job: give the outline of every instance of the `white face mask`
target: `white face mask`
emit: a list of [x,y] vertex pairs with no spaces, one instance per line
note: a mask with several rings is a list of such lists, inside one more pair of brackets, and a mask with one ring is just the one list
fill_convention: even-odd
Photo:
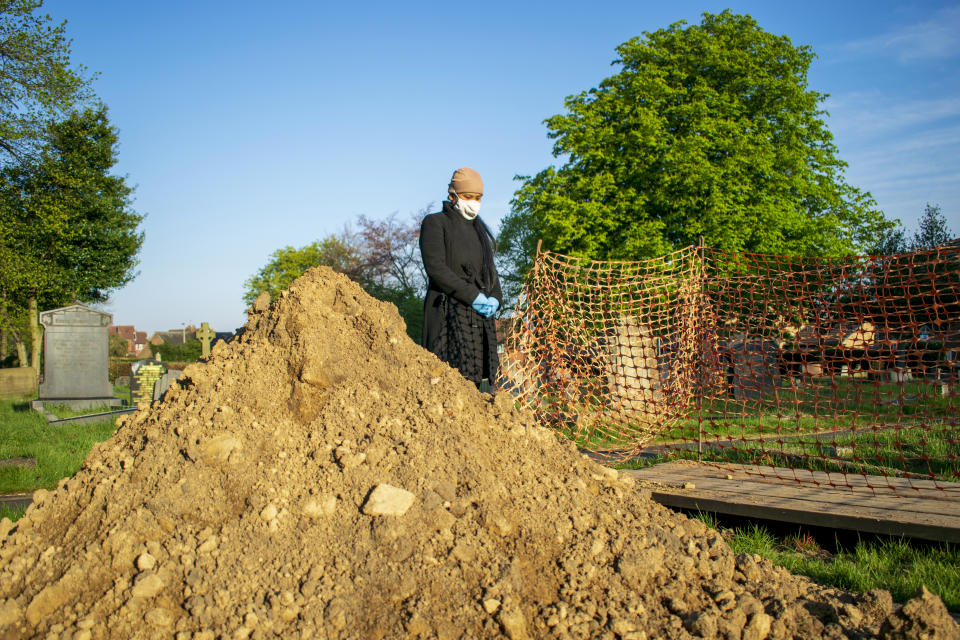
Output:
[[473,220],[478,214],[481,206],[481,202],[474,200],[467,200],[458,197],[455,207],[466,220]]

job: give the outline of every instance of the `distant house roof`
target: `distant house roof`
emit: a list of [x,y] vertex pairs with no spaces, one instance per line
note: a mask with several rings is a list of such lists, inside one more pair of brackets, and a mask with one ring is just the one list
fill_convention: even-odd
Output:
[[876,338],[876,328],[871,322],[865,321],[861,323],[853,322],[842,322],[828,326],[819,326],[809,325],[800,329],[797,333],[796,340],[797,346],[802,348],[835,347],[861,349],[868,348],[874,345]]
[[108,327],[108,333],[113,333],[119,335],[129,342],[135,341],[136,332],[134,325],[120,325]]
[[[179,346],[192,339],[196,337],[196,331],[191,332],[187,330],[175,330],[173,331],[157,331],[151,339],[151,343],[157,345],[164,343],[174,346]],[[155,341],[159,338],[159,342]]]

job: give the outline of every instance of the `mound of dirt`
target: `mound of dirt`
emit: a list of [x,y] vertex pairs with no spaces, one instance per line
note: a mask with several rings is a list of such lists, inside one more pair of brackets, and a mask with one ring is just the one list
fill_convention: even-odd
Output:
[[823,588],[749,555],[735,556],[719,536],[698,522],[661,508],[627,478],[590,461],[514,407],[506,393],[493,400],[408,339],[395,307],[371,299],[349,280],[324,268],[308,272],[269,308],[252,314],[245,333],[231,344],[219,344],[207,362],[189,366],[163,402],[127,418],[112,439],[94,448],[80,472],[51,492],[36,492],[34,505],[14,527],[6,520],[0,531],[0,637],[91,638],[484,638],[774,638],[871,637],[894,609],[887,592],[856,595]]

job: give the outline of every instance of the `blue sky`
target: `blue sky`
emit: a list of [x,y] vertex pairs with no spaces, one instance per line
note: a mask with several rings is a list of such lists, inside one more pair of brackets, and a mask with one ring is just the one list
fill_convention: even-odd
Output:
[[754,16],[764,29],[813,47],[818,56],[809,71],[810,88],[828,94],[828,120],[851,184],[872,193],[887,216],[900,218],[911,231],[926,203],[940,204],[955,234],[960,227],[960,2],[590,2],[381,3],[168,1],[162,2],[47,0],[42,8],[56,20],[67,19],[74,61],[99,74],[93,86],[120,132],[119,169],[136,188],[135,208],[146,215],[139,276],[104,305],[117,322],[152,332],[208,321],[217,331],[230,331],[244,324],[243,283],[282,245],[300,246],[340,230],[358,214],[406,216],[443,198],[452,169],[466,165],[480,170],[486,183],[483,216],[494,228],[508,211],[517,175],[532,174],[555,162],[542,120],[563,110],[563,97],[591,88],[612,73],[617,44],[682,19],[695,24],[705,10],[714,14],[727,8]]

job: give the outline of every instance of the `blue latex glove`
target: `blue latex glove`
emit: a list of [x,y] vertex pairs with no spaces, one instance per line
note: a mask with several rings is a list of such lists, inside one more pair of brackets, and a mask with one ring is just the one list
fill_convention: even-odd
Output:
[[490,305],[490,312],[485,317],[490,317],[495,314],[499,306],[499,302],[496,298],[488,297],[488,302]]
[[489,299],[481,291],[473,302],[472,307],[480,314],[486,316],[486,311],[489,305]]

